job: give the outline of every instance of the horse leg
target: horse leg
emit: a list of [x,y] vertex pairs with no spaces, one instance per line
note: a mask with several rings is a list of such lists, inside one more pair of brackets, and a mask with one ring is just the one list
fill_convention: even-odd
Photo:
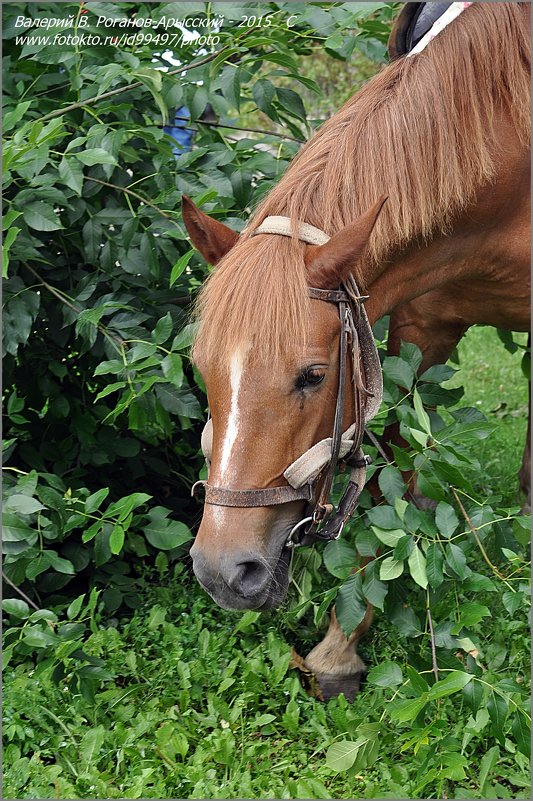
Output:
[[519,473],[519,484],[521,492],[525,495],[525,500],[523,504],[522,510],[524,514],[530,513],[531,509],[531,381],[529,381],[529,398],[528,421],[528,426],[526,438],[526,442],[521,467]]
[[337,620],[334,607],[331,612],[328,632],[324,638],[308,655],[305,659],[305,665],[314,675],[320,687],[324,701],[343,693],[351,703],[360,688],[361,681],[366,673],[366,666],[357,652],[357,643],[370,627],[373,619],[373,608],[369,603],[364,618],[351,635],[347,638]]

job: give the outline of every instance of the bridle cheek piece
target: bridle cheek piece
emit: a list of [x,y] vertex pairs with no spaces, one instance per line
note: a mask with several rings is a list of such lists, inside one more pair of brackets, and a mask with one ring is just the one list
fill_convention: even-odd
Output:
[[[271,506],[296,501],[304,500],[308,503],[306,516],[291,529],[284,547],[312,544],[315,540],[331,541],[339,537],[346,522],[355,511],[366,480],[366,468],[371,462],[370,457],[364,455],[361,449],[366,424],[378,411],[382,396],[382,379],[379,359],[366,313],[362,304],[367,297],[360,294],[352,275],[337,291],[309,287],[309,298],[338,305],[340,321],[339,379],[332,436],[316,444],[290,465],[283,473],[288,485],[258,489],[229,489],[211,485],[206,481],[196,481],[190,493],[195,496],[199,486],[205,489],[205,504],[232,507],[250,507]],[[350,350],[354,391],[354,422],[346,432],[342,431],[346,388],[348,355]],[[287,236],[292,236],[291,220],[285,217],[268,217],[253,234],[271,233]],[[343,469],[350,468],[350,479],[336,510],[329,498],[338,465]],[[324,232],[308,224],[299,223],[298,238],[310,244],[324,244],[329,238]],[[202,435],[202,448],[209,468],[212,437],[212,423],[209,419]],[[318,499],[314,500],[318,484],[321,484]],[[365,371],[366,387],[363,381],[361,367]]]

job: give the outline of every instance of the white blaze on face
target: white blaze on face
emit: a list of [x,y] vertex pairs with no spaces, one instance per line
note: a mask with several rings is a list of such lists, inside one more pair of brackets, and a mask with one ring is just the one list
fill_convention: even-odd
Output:
[[224,478],[227,471],[232,450],[237,438],[240,420],[239,397],[239,391],[241,387],[245,358],[247,349],[240,349],[233,354],[230,360],[230,378],[231,394],[230,409],[223,442],[220,466],[221,481]]

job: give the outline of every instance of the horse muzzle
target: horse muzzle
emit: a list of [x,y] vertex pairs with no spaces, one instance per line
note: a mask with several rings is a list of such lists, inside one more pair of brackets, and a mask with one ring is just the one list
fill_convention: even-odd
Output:
[[249,551],[237,551],[214,560],[209,559],[196,545],[191,548],[190,553],[193,560],[193,570],[199,582],[218,605],[225,609],[242,610],[259,610],[263,611],[277,607],[282,602],[288,588],[291,552],[284,546],[277,559]]

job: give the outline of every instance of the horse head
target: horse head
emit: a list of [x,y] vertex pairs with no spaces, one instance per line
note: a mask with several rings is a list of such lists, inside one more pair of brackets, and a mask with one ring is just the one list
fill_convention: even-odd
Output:
[[[354,374],[360,362],[352,353],[354,330],[346,329],[351,303],[340,287],[345,285],[367,246],[368,240],[385,198],[381,198],[368,212],[330,238],[310,226],[304,226],[306,236],[293,235],[289,218],[268,217],[274,223],[248,228],[241,236],[199,210],[187,197],[183,200],[183,220],[194,245],[208,262],[216,266],[200,299],[198,335],[192,356],[205,382],[211,418],[202,441],[209,467],[204,514],[191,554],[196,577],[220,607],[238,609],[270,609],[280,605],[288,589],[292,534],[316,513],[331,466],[331,455],[313,477],[305,476],[306,482],[287,481],[287,466],[292,465],[297,470],[302,457],[324,440],[331,444],[334,431],[345,432],[356,425],[362,436],[363,416]],[[337,451],[342,445],[338,432]],[[343,346],[344,333],[349,346]]]

